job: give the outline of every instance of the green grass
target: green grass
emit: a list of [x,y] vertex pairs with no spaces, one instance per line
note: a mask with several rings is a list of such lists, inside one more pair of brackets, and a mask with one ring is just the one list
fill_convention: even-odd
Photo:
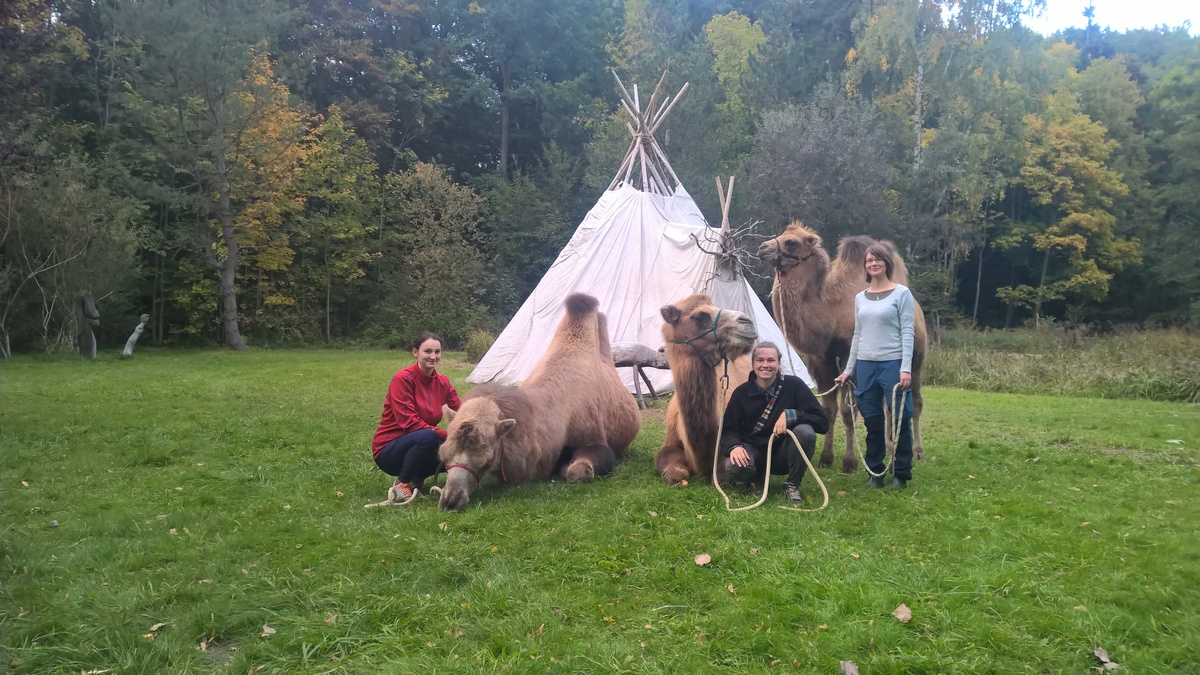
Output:
[[[766,507],[732,515],[700,478],[682,490],[661,484],[652,466],[662,436],[661,409],[651,411],[631,455],[611,478],[583,486],[544,481],[519,488],[484,486],[462,514],[439,513],[431,500],[396,509],[362,509],[383,498],[389,479],[374,469],[367,450],[390,375],[412,360],[406,352],[142,352],[133,360],[17,357],[0,368],[0,669],[21,673],[116,672],[345,673],[436,672],[837,672],[839,660],[855,660],[863,673],[942,672],[1083,672],[1099,664],[1091,652],[1101,646],[1129,673],[1180,673],[1200,668],[1200,541],[1195,535],[1200,516],[1200,408],[1183,404],[986,393],[929,387],[924,436],[929,455],[906,492],[886,494],[863,487],[864,477],[821,472],[835,496],[823,513],[783,512],[778,478]],[[445,365],[461,392],[468,366],[459,359]],[[913,609],[906,625],[890,615],[901,602]],[[693,563],[698,553],[712,555],[708,566]]]

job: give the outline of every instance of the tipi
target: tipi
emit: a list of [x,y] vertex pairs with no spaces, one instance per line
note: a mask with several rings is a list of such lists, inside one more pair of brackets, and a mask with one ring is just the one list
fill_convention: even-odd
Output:
[[[653,134],[688,87],[686,83],[674,97],[658,99],[665,72],[644,112],[634,85],[632,97],[617,77],[623,105],[634,120],[627,128],[632,137],[629,149],[610,186],[583,220],[566,246],[466,381],[473,383],[496,382],[521,383],[545,351],[563,312],[564,299],[574,291],[595,295],[607,316],[611,342],[635,342],[655,348],[663,346],[661,307],[697,292],[710,293],[716,305],[738,310],[753,318],[762,340],[770,340],[785,350],[783,369],[814,385],[800,358],[734,264],[714,253],[723,250],[728,232],[728,198],[722,193],[723,228],[711,228],[681,183]],[[646,370],[656,391],[670,390],[670,371]],[[634,391],[632,368],[621,374],[629,391]]]

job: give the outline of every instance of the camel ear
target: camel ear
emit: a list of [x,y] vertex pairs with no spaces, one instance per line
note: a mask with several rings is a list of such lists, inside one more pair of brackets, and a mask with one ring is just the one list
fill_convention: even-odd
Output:
[[665,305],[659,310],[664,320],[673,325],[677,324],[681,316],[681,313],[679,309],[673,305]]
[[501,438],[511,431],[516,424],[516,419],[507,419],[501,420],[498,425],[498,429],[497,438]]
[[443,415],[446,418],[447,424],[451,423],[456,415],[456,411],[453,410],[448,407],[449,406],[444,404],[442,409]]
[[804,242],[807,246],[815,248],[820,245],[820,237],[815,234],[810,234],[804,238]]

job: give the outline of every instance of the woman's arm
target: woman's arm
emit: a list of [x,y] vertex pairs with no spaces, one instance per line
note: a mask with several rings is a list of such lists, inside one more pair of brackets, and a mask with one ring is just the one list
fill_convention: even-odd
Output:
[[915,322],[915,302],[911,291],[905,288],[905,292],[897,299],[900,325],[900,336],[902,351],[902,356],[900,372],[912,373],[912,361],[914,348]]
[[849,376],[853,374],[857,359],[857,353],[860,342],[862,327],[862,322],[859,315],[859,309],[860,303],[865,296],[861,293],[855,296],[855,317],[854,330],[847,364],[841,376],[837,378],[839,383],[844,382]]

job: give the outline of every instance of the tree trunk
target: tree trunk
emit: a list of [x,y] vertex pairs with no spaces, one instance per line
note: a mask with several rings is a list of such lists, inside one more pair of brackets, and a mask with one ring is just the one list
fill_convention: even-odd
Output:
[[978,327],[978,323],[977,319],[981,289],[982,272],[984,261],[984,255],[986,251],[988,230],[988,223],[990,212],[987,200],[984,204],[984,215],[983,242],[979,250],[979,262],[977,270],[976,287],[972,316],[972,322],[974,326]]
[[227,162],[225,154],[223,132],[219,127],[217,132],[220,136],[218,140],[217,165],[219,198],[218,216],[221,228],[223,241],[226,249],[226,257],[220,269],[220,283],[221,313],[224,340],[227,348],[235,350],[246,350],[247,346],[240,335],[235,280],[239,254],[239,249],[232,222],[230,187]]
[[507,163],[509,151],[509,132],[510,110],[509,91],[511,87],[511,70],[507,63],[501,63],[500,68],[502,82],[501,93],[501,131],[499,168],[502,175],[507,176]]
[[923,54],[918,57],[918,64],[915,87],[915,99],[914,122],[915,144],[913,150],[913,164],[912,166],[914,173],[919,172],[921,166],[922,134],[923,118],[922,101],[922,97],[924,57]]
[[1051,249],[1047,247],[1044,254],[1043,264],[1039,281],[1036,298],[1034,306],[1035,322],[1035,328],[1040,329],[1040,310],[1048,267],[1048,261]]
[[325,289],[326,293],[325,306],[325,340],[326,344],[330,344],[331,338],[331,273],[329,261],[329,253],[326,249],[324,258],[325,266]]

